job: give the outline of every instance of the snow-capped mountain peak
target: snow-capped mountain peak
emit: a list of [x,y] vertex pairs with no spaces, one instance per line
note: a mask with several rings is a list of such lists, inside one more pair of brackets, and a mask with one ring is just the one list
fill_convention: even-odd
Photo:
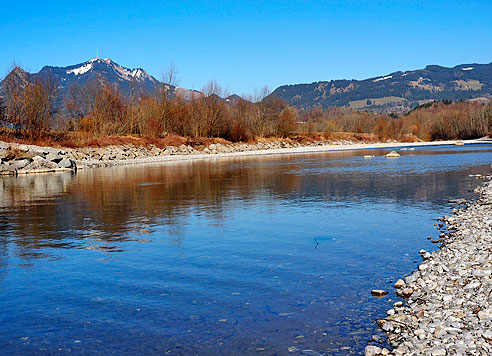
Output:
[[124,67],[114,62],[109,58],[102,59],[98,58],[94,58],[78,65],[66,67],[65,73],[69,75],[80,76],[92,71],[97,72],[107,72],[107,74],[115,74],[120,81],[129,81],[133,80],[140,81],[148,80],[152,82],[157,83],[156,79],[152,77],[144,70],[140,68],[130,69]]
[[[95,81],[104,82],[116,86],[123,96],[127,96],[131,93],[143,93],[154,94],[159,90],[161,83],[141,68],[136,68],[130,69],[122,66],[116,63],[109,58],[93,58],[82,63],[65,67],[49,66],[45,66],[37,73],[25,73],[25,81],[30,81],[48,78],[56,83],[58,90],[58,94],[61,103],[63,98],[72,86],[84,87],[87,83]],[[2,85],[0,82],[0,96]],[[15,69],[12,75],[16,74]]]

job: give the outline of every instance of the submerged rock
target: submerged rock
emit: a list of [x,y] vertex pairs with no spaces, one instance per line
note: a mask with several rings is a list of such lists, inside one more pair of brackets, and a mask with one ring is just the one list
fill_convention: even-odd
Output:
[[371,289],[371,294],[376,297],[382,297],[388,294],[388,291],[387,291],[376,289],[372,290]]
[[308,349],[304,350],[302,350],[301,354],[308,356],[322,356],[322,354],[316,351]]

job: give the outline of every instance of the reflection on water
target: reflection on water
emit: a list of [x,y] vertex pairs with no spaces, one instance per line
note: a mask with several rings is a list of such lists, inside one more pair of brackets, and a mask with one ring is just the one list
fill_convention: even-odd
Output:
[[381,155],[380,150],[234,158],[146,166],[97,169],[63,174],[2,178],[0,183],[0,298],[6,306],[0,312],[0,349],[9,353],[152,354],[199,355],[298,354],[306,348],[337,355],[359,354],[372,335],[379,332],[372,321],[381,316],[388,302],[371,298],[368,292],[373,287],[389,288],[389,281],[411,270],[419,248],[433,249],[425,237],[436,234],[433,219],[448,211],[446,200],[464,196],[478,183],[467,174],[489,172],[491,146],[423,148],[405,152],[397,159],[378,158],[362,159],[365,154]]

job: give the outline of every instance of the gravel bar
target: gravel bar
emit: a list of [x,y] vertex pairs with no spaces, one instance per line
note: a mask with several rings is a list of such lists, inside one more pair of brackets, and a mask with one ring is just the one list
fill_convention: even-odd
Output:
[[384,319],[378,320],[378,324],[387,335],[393,350],[382,349],[376,345],[368,345],[365,350],[365,356],[384,355],[430,355],[434,356],[451,355],[492,355],[492,183],[489,181],[476,188],[479,198],[473,202],[459,202],[460,209],[453,209],[453,215],[441,217],[439,227],[447,227],[447,232],[441,235],[442,244],[438,250],[432,253],[421,250],[420,254],[423,260],[416,271],[395,284],[397,295],[406,299],[405,303],[400,301],[395,303],[393,308],[387,311],[387,315]]

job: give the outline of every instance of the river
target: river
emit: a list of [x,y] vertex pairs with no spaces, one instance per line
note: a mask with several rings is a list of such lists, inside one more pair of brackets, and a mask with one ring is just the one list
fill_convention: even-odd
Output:
[[[437,239],[436,218],[450,212],[449,199],[473,197],[470,191],[480,182],[470,174],[490,174],[492,145],[425,147],[400,152],[401,158],[384,158],[386,150],[373,150],[212,159],[208,160],[86,170],[77,172],[0,178],[0,355],[301,355],[309,350],[327,355],[359,355],[373,335],[385,340],[374,321],[383,316],[396,299],[391,284],[415,268],[421,247],[430,251],[438,247],[426,238]],[[392,292],[380,300],[371,296],[370,289],[384,289]],[[363,154],[377,157],[364,159]]]

